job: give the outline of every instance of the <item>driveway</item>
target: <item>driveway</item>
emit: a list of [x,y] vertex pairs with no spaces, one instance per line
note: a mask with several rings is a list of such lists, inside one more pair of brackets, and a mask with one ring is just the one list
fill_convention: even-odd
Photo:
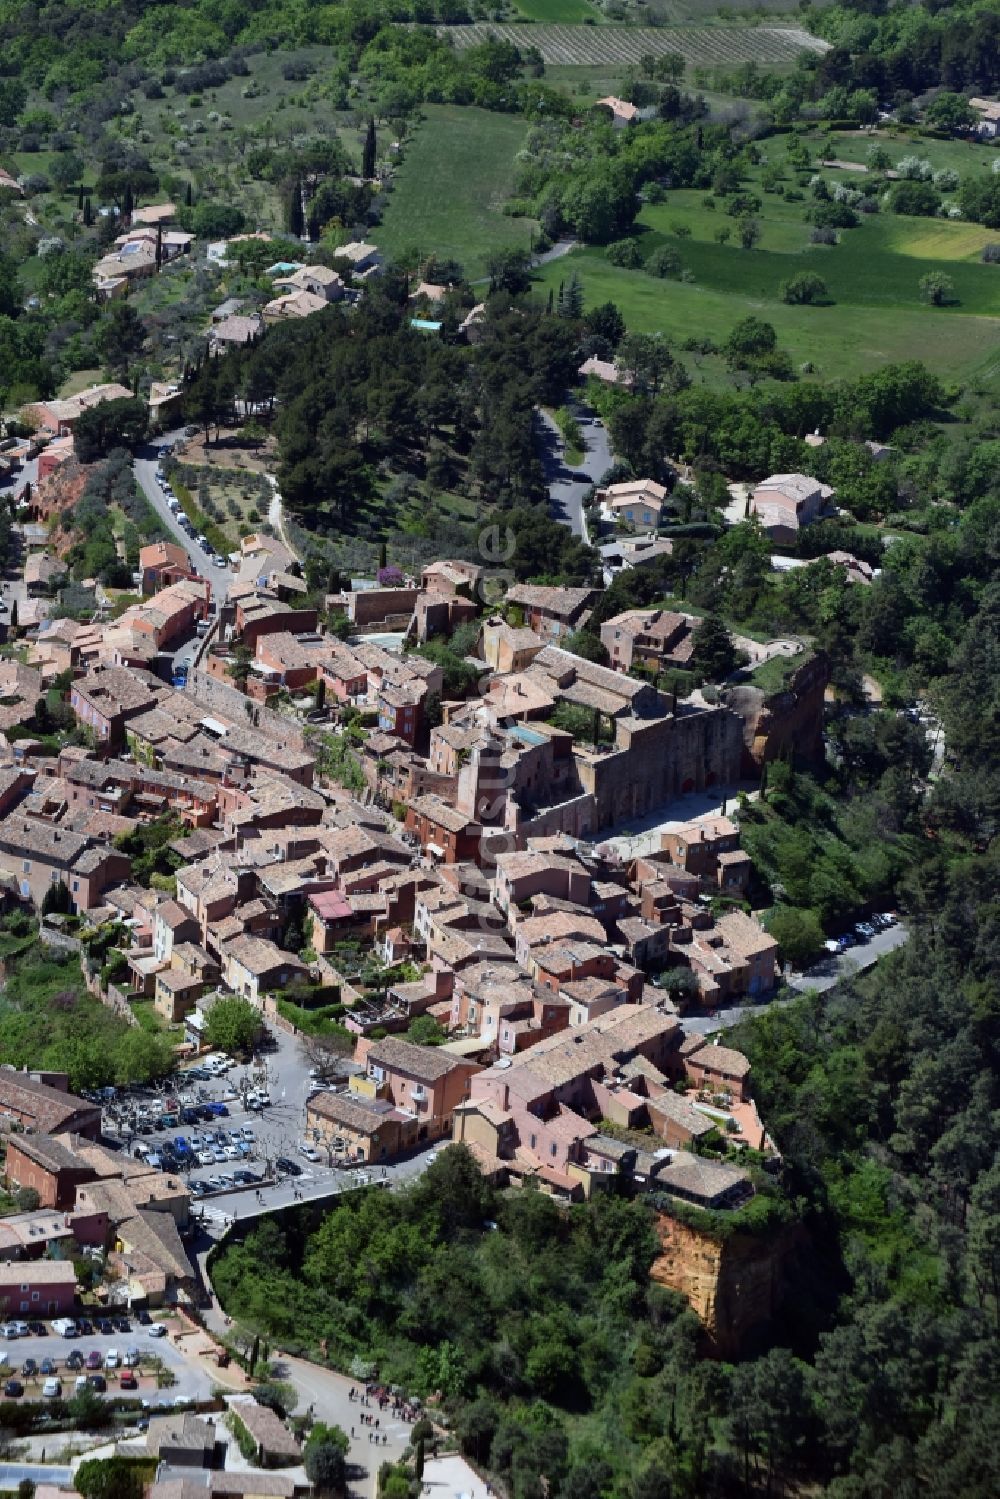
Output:
[[224,569],[212,566],[200,546],[181,529],[156,481],[157,467],[161,448],[183,436],[179,431],[165,434],[137,450],[133,466],[136,481],[173,541],[183,547],[194,570],[209,580],[214,598],[219,609],[225,601],[233,576],[228,566]]
[[564,460],[565,444],[561,433],[553,420],[545,412],[535,411],[535,439],[549,490],[552,517],[570,526],[574,534],[589,542],[583,507],[583,498],[590,487],[598,482],[613,462],[610,437],[602,422],[596,419],[581,427],[585,450],[584,462],[578,467],[568,468]]

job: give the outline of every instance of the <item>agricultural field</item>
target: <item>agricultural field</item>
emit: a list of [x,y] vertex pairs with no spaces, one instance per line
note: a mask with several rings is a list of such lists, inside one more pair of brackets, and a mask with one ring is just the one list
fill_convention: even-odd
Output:
[[752,60],[762,65],[778,65],[794,61],[803,51],[824,52],[830,45],[797,26],[703,26],[655,28],[545,24],[533,25],[478,23],[438,29],[460,49],[481,43],[491,36],[507,39],[522,48],[537,47],[546,64],[577,66],[625,65],[638,63],[643,55],[682,54],[690,67],[730,67]]
[[386,206],[383,222],[373,236],[385,254],[399,258],[414,250],[457,258],[471,278],[483,276],[489,252],[501,246],[529,248],[535,221],[506,217],[501,210],[513,184],[514,158],[529,128],[523,119],[470,107],[427,105],[423,111],[424,118],[409,141]]

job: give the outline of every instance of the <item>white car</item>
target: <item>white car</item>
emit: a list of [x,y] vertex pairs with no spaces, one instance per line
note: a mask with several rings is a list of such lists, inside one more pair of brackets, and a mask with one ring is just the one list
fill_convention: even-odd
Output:
[[139,1349],[134,1347],[127,1350],[124,1357],[124,1363],[126,1367],[133,1368],[139,1365],[141,1355]]
[[310,1143],[303,1143],[299,1148],[300,1154],[311,1162],[319,1162],[321,1158],[319,1152]]
[[212,1166],[215,1162],[215,1158],[213,1149],[205,1148],[198,1151],[197,1158],[200,1166]]
[[118,1368],[121,1364],[121,1353],[115,1348],[109,1348],[104,1359],[104,1367],[109,1370]]
[[234,1144],[229,1144],[224,1147],[224,1152],[226,1159],[233,1160],[237,1160],[241,1158],[241,1153]]
[[148,1336],[152,1338],[161,1338],[167,1336],[167,1330],[165,1325],[161,1323],[158,1324],[154,1323],[148,1330]]
[[61,1381],[56,1377],[50,1377],[45,1379],[42,1389],[42,1395],[46,1398],[59,1398],[62,1393],[62,1388]]

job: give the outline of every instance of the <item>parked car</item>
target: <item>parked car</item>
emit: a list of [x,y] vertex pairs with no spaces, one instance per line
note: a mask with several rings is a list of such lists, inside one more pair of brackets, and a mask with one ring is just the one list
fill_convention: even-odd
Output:
[[24,1385],[18,1380],[13,1378],[6,1381],[4,1388],[4,1393],[7,1398],[18,1398],[22,1396],[24,1392]]
[[148,1336],[152,1338],[161,1338],[166,1336],[167,1332],[166,1326],[162,1323],[154,1323],[148,1330]]
[[36,1320],[29,1323],[29,1328],[32,1335],[42,1337],[46,1336],[46,1328],[44,1322]]
[[75,1350],[69,1354],[66,1360],[66,1365],[68,1369],[78,1371],[83,1369],[85,1360],[83,1354],[79,1350]]
[[92,1374],[88,1376],[88,1383],[91,1389],[96,1393],[105,1393],[107,1389],[107,1382],[104,1374]]
[[55,1360],[50,1357],[42,1358],[40,1366],[40,1373],[44,1376],[54,1375],[57,1371],[57,1364]]
[[93,1350],[87,1354],[85,1362],[87,1370],[98,1370],[102,1368],[103,1364],[103,1358],[101,1353],[97,1350]]
[[278,1170],[288,1175],[296,1177],[302,1175],[302,1169],[297,1163],[290,1159],[284,1156],[276,1158],[275,1164]]
[[111,1321],[105,1318],[97,1319],[96,1326],[97,1330],[101,1335],[110,1336],[114,1330]]
[[147,1327],[151,1325],[151,1318],[149,1312],[145,1310],[140,1310],[137,1315],[138,1322],[142,1325]]
[[30,1377],[35,1376],[38,1372],[38,1364],[34,1358],[28,1356],[24,1361],[21,1367],[21,1374],[25,1377]]
[[134,1372],[127,1368],[122,1374],[119,1383],[119,1389],[133,1391],[138,1388],[137,1378]]
[[124,1357],[124,1363],[127,1368],[134,1368],[139,1364],[141,1355],[139,1348],[133,1347],[126,1350]]
[[302,1142],[299,1147],[299,1153],[311,1162],[319,1162],[321,1158],[319,1153],[311,1143],[307,1142]]
[[85,1318],[80,1318],[77,1323],[77,1328],[79,1336],[89,1336],[93,1335],[94,1329],[90,1320]]
[[62,1388],[61,1381],[56,1377],[50,1377],[44,1380],[42,1388],[42,1393],[43,1397],[52,1399],[61,1397],[62,1393]]
[[122,1333],[128,1333],[131,1329],[130,1323],[128,1318],[124,1316],[120,1316],[112,1319],[115,1330]]

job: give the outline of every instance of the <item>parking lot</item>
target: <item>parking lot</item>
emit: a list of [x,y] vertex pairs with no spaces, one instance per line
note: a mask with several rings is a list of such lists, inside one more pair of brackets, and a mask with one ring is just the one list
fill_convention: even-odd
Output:
[[[95,1393],[106,1398],[124,1397],[168,1405],[179,1399],[201,1399],[211,1394],[211,1375],[183,1355],[170,1336],[150,1336],[150,1330],[131,1313],[127,1319],[129,1331],[98,1332],[96,1324],[92,1333],[68,1339],[52,1331],[51,1321],[45,1322],[46,1334],[0,1340],[0,1386],[6,1399],[42,1400],[45,1378],[59,1378],[62,1399],[73,1398],[78,1377],[94,1376],[104,1382],[105,1388],[96,1387]],[[5,1393],[11,1379],[23,1388],[22,1396]],[[37,1367],[38,1373],[22,1374],[22,1369],[29,1358]],[[80,1370],[72,1366],[79,1360],[84,1365]],[[126,1364],[127,1356],[133,1359],[132,1367]],[[158,1370],[167,1371],[165,1381]],[[133,1376],[136,1388],[129,1388]]]
[[248,1066],[234,1064],[218,1077],[209,1076],[199,1065],[176,1073],[166,1086],[121,1090],[104,1101],[102,1128],[106,1139],[131,1155],[144,1154],[152,1163],[181,1176],[197,1200],[205,1199],[229,1216],[243,1216],[249,1203],[258,1209],[285,1205],[300,1196],[311,1199],[357,1181],[356,1174],[343,1168],[323,1142],[306,1138],[305,1102],[317,1085],[297,1040],[279,1031],[273,1049]]

